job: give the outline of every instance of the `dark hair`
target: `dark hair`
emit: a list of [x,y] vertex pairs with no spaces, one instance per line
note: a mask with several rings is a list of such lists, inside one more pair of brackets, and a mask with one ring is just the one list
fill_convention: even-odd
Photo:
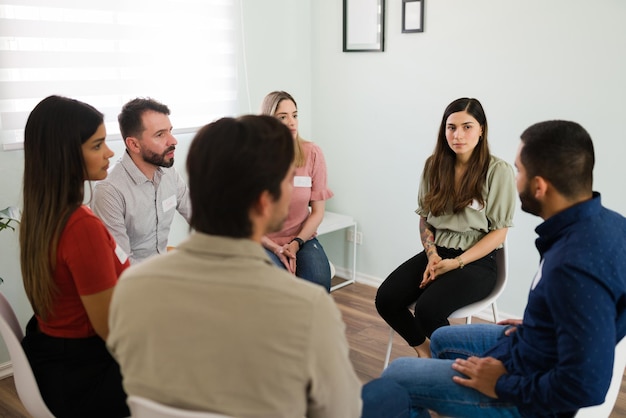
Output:
[[187,166],[190,197],[192,204],[190,226],[196,230],[204,233],[239,238],[252,236],[252,226],[249,216],[249,210],[263,191],[267,190],[277,200],[281,195],[281,185],[294,159],[294,142],[289,129],[278,120],[272,117],[247,115],[239,118],[223,118],[205,126],[195,135],[188,152]]
[[542,177],[551,183],[559,193],[568,198],[575,198],[592,191],[593,181],[593,170],[595,162],[594,149],[591,137],[583,127],[575,122],[559,120],[553,120],[534,124],[526,129],[521,136],[523,146],[520,153],[520,160],[524,167],[528,178],[538,176]]
[[83,203],[85,174],[86,170],[81,147],[96,131],[103,122],[103,114],[88,104],[73,99],[57,96],[50,96],[41,101],[30,113],[24,130],[24,152],[23,207],[20,228],[20,254],[22,274],[26,293],[35,313],[45,318],[49,311],[56,288],[52,277],[52,273],[56,260],[56,249],[59,237],[69,217]]
[[131,136],[136,137],[140,136],[144,129],[142,122],[142,115],[147,111],[153,111],[170,116],[170,111],[167,106],[151,98],[137,98],[130,101],[124,105],[118,117],[119,128],[123,139]]
[[[429,180],[429,191],[424,198],[424,207],[435,215],[443,214],[451,202],[454,214],[467,206],[475,199],[483,205],[485,204],[482,194],[482,190],[485,182],[490,160],[490,152],[488,142],[488,125],[484,110],[480,102],[474,98],[459,98],[448,105],[445,110],[441,121],[435,149],[432,156],[427,159],[424,170],[424,176]],[[461,180],[458,195],[455,190],[454,170],[456,158],[456,154],[451,150],[446,138],[446,123],[450,114],[465,111],[477,120],[482,129],[482,135],[469,160],[467,171]]]

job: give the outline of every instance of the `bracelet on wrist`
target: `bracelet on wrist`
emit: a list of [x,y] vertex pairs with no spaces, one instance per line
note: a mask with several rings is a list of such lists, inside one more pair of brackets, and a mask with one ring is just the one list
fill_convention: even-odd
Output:
[[454,259],[459,263],[459,269],[463,269],[464,267],[464,263],[460,256],[458,256]]
[[294,241],[298,243],[298,249],[302,249],[300,248],[304,245],[304,241],[300,238],[298,237],[294,237],[290,242],[290,243],[294,242]]

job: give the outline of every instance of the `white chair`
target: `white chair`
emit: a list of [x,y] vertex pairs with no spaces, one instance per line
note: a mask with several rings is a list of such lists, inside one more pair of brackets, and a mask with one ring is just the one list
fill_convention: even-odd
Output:
[[49,410],[43,400],[29,362],[21,345],[21,341],[23,338],[23,333],[16,316],[7,299],[0,292],[0,332],[8,349],[11,359],[15,384],[18,395],[26,410],[35,418],[54,418],[54,416]]
[[[466,323],[470,325],[472,315],[476,314],[491,305],[494,320],[494,324],[498,322],[498,314],[496,300],[504,290],[508,276],[508,263],[507,244],[505,239],[502,248],[496,251],[496,260],[497,270],[496,283],[494,288],[488,296],[481,300],[463,307],[453,312],[449,317],[452,318],[466,318]],[[393,344],[394,330],[390,327],[390,333],[386,355],[383,369],[386,369],[389,363]],[[413,303],[408,309],[412,309]]]
[[335,267],[332,262],[331,263],[329,259],[330,274],[331,280],[335,277],[336,273],[336,271]]
[[126,399],[130,409],[132,418],[233,418],[228,416],[216,413],[186,410],[161,404],[155,401],[143,397],[132,395]]
[[613,373],[610,386],[606,395],[605,400],[602,404],[595,406],[588,407],[580,409],[576,415],[576,418],[608,418],[610,415],[613,409],[619,393],[626,366],[626,336],[617,345],[615,349],[615,356],[614,360]]

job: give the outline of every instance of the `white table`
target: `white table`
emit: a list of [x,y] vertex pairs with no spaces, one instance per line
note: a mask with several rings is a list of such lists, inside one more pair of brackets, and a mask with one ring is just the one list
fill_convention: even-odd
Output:
[[352,267],[351,278],[330,288],[331,292],[348,285],[356,282],[356,267],[357,245],[356,241],[357,231],[357,223],[351,216],[325,211],[324,218],[317,231],[318,236],[348,228],[353,228],[352,253]]

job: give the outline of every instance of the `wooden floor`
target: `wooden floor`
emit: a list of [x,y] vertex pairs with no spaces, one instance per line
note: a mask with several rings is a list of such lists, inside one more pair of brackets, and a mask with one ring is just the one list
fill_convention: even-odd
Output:
[[[378,315],[373,303],[376,290],[371,287],[356,283],[343,288],[331,293],[342,313],[345,322],[348,341],[351,348],[350,356],[360,380],[365,383],[379,376],[382,370],[389,332],[389,328]],[[29,416],[23,408],[18,400],[12,378],[0,379],[0,417],[22,418]],[[615,407],[610,418],[626,417],[626,378],[625,378]],[[414,351],[396,334],[391,359],[403,356],[415,356]]]
[[16,418],[31,417],[26,411],[19,400],[14,384],[13,377],[7,377],[7,378],[0,380],[0,417],[5,418]]

